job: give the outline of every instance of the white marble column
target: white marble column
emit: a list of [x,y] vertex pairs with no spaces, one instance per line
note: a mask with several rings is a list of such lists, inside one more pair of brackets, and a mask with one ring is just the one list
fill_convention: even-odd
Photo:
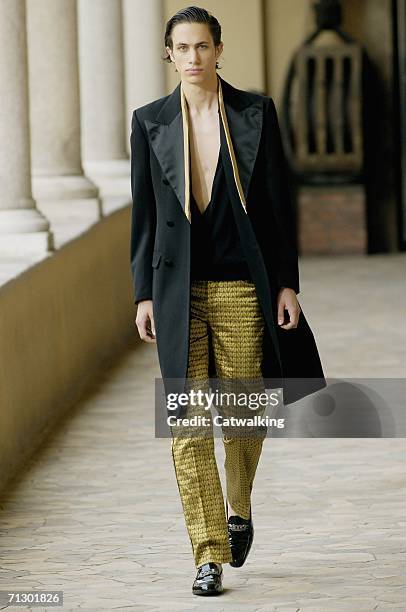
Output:
[[26,13],[25,0],[1,0],[0,5],[0,256],[16,258],[41,255],[52,249],[52,235],[49,231],[49,222],[36,208],[31,189],[29,110],[26,28]]
[[81,95],[83,164],[86,172],[99,187],[104,197],[121,194],[130,197],[130,165],[126,146],[123,35],[122,10],[121,0],[78,0],[78,17],[80,60],[80,89]]
[[58,222],[64,223],[64,214],[69,215],[69,219],[77,219],[80,223],[80,217],[95,216],[99,218],[101,210],[97,187],[84,175],[81,159],[81,137],[77,19],[76,0],[30,0],[27,4],[27,16],[30,82],[33,177],[33,191],[40,209],[45,211],[52,222],[52,215],[56,215]]
[[130,149],[129,143],[131,128],[131,119],[133,109],[166,95],[166,78],[167,64],[161,59],[165,51],[164,41],[165,19],[162,0],[123,0],[124,31],[125,72],[126,80],[126,144],[128,153]]

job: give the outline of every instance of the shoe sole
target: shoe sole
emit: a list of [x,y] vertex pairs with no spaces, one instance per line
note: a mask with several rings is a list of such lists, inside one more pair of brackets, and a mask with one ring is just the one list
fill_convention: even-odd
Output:
[[218,591],[207,591],[205,592],[191,590],[194,595],[201,596],[214,596],[222,594],[223,590]]

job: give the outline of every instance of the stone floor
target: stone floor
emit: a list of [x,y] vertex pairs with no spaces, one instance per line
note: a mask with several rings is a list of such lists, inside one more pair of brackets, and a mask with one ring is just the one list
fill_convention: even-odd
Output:
[[[402,439],[267,439],[259,465],[253,495],[255,538],[249,558],[243,568],[224,567],[224,595],[208,600],[190,594],[195,571],[170,455],[170,440],[153,438],[153,378],[159,375],[155,345],[134,344],[126,355],[97,380],[84,398],[70,413],[9,488],[1,503],[0,589],[64,590],[64,610],[207,610],[309,612],[406,610],[406,442]],[[401,312],[406,302],[406,255],[309,259],[301,262],[302,287],[299,299],[315,335],[327,376],[406,376],[406,326]],[[221,440],[216,440],[221,478],[224,455]]]

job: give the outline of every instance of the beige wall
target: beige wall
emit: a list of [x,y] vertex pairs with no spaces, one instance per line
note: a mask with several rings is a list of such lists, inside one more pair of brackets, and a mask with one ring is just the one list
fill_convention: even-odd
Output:
[[314,27],[313,13],[310,0],[265,0],[264,4],[266,37],[267,61],[267,94],[273,97],[279,109],[284,82],[291,59],[295,50],[311,32]]
[[130,208],[126,207],[106,217],[82,235],[68,243],[49,257],[25,271],[0,289],[0,335],[1,341],[0,364],[0,491],[38,446],[44,436],[54,425],[65,411],[72,407],[83,392],[99,374],[104,364],[112,362],[131,344],[141,342],[135,328],[129,253]]

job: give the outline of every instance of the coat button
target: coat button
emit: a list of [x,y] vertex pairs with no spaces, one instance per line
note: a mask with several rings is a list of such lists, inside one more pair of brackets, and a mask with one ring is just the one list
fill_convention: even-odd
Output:
[[165,258],[164,261],[165,265],[170,267],[173,266],[173,261],[171,259]]
[[174,226],[174,222],[170,220],[169,220],[165,223],[167,223],[167,226],[172,227]]
[[169,185],[169,181],[165,178],[163,178],[162,181],[165,185]]

